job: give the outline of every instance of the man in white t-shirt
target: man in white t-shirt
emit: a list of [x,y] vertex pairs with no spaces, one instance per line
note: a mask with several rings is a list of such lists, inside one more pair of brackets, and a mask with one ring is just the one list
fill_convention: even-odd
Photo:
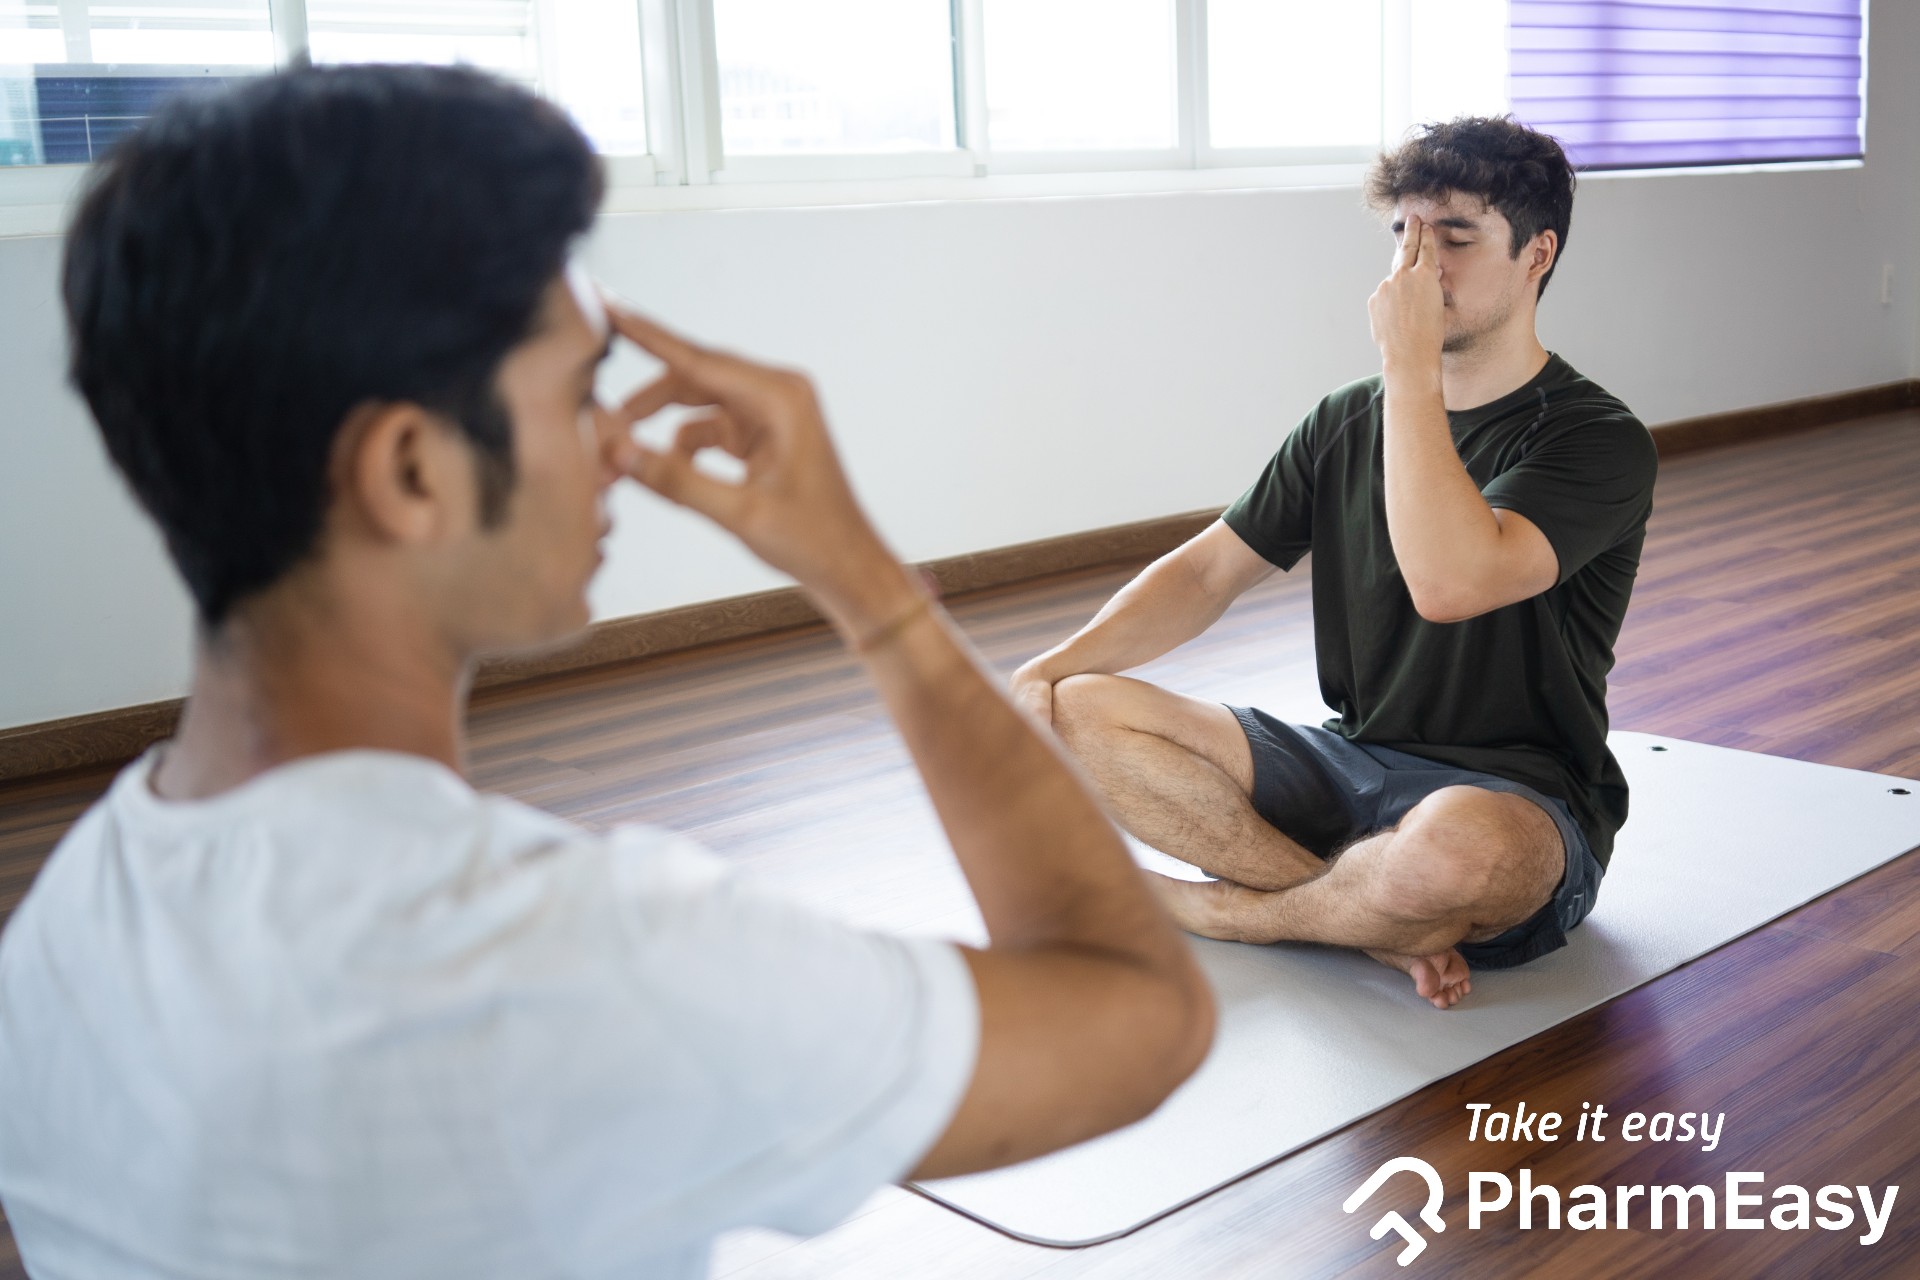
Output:
[[[1128,1123],[1152,1110],[1204,1057],[1214,1014],[1205,981],[1080,780],[1008,701],[856,506],[806,380],[694,345],[601,300],[565,263],[600,198],[599,170],[578,130],[529,94],[469,70],[383,67],[297,70],[167,106],[101,164],[76,213],[63,266],[74,375],[114,460],[162,531],[200,614],[193,688],[177,736],[130,766],[57,849],[0,939],[0,1197],[34,1276],[693,1276],[717,1231],[750,1224],[816,1232],[891,1179],[957,1174],[1026,1159]],[[865,664],[919,766],[993,940],[985,950],[855,932],[733,882],[710,855],[657,829],[594,834],[463,781],[461,709],[476,655],[554,641],[584,625],[607,487],[623,474],[711,518],[803,585]],[[665,371],[616,410],[594,401],[595,370],[615,337],[643,346]],[[635,443],[633,425],[671,404],[702,406],[662,451]],[[715,446],[744,463],[733,482],[695,468],[695,455]]]

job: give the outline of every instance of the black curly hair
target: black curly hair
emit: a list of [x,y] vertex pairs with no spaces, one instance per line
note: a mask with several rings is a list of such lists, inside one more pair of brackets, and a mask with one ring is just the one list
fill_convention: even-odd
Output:
[[1366,203],[1377,212],[1390,213],[1400,201],[1410,197],[1436,199],[1455,193],[1477,196],[1507,219],[1511,228],[1511,256],[1517,257],[1521,249],[1542,231],[1552,230],[1558,242],[1553,264],[1539,282],[1537,297],[1543,294],[1567,244],[1576,178],[1573,168],[1556,139],[1505,117],[1465,117],[1425,125],[1395,150],[1381,154],[1369,172],[1365,187]]

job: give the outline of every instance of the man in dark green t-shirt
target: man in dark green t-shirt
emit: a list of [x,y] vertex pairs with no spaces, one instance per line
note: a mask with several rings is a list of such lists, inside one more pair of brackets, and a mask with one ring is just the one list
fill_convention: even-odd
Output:
[[[1515,966],[1557,948],[1591,908],[1628,801],[1625,780],[1607,747],[1606,678],[1638,565],[1657,463],[1651,436],[1630,410],[1537,341],[1535,307],[1566,243],[1575,179],[1555,141],[1508,120],[1472,118],[1431,126],[1374,166],[1367,195],[1400,240],[1391,273],[1368,302],[1383,372],[1330,393],[1293,430],[1262,474],[1214,525],[1137,576],[1080,632],[1016,672],[1014,689],[1084,762],[1122,823],[1141,840],[1216,877],[1202,882],[1150,877],[1177,921],[1196,934],[1255,942],[1302,940],[1354,947],[1411,974],[1419,994],[1444,1010],[1470,990],[1470,968]],[[1323,698],[1340,713],[1323,727],[1288,725],[1254,708],[1218,706],[1118,675],[1204,632],[1239,594],[1312,550],[1316,655]]]

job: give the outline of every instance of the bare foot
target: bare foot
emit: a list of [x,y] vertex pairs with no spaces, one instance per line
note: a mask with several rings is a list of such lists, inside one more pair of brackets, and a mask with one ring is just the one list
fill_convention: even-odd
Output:
[[[1188,933],[1219,940],[1267,944],[1276,940],[1263,924],[1262,900],[1272,895],[1228,880],[1189,881],[1143,870],[1147,884],[1178,925]],[[1365,955],[1412,976],[1418,993],[1443,1011],[1452,1007],[1471,991],[1470,970],[1456,949],[1420,956],[1368,949]]]
[[1383,964],[1407,973],[1413,978],[1418,994],[1442,1010],[1449,1009],[1471,991],[1469,967],[1456,949],[1450,949],[1433,955],[1415,956],[1379,950],[1368,950],[1364,953]]

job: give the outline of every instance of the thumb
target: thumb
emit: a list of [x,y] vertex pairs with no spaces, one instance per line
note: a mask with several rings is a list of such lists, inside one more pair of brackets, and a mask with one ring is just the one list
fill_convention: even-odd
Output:
[[629,472],[638,482],[673,503],[686,507],[731,530],[740,512],[744,494],[739,486],[719,480],[700,471],[694,464],[691,454],[677,450],[659,451],[635,441]]

